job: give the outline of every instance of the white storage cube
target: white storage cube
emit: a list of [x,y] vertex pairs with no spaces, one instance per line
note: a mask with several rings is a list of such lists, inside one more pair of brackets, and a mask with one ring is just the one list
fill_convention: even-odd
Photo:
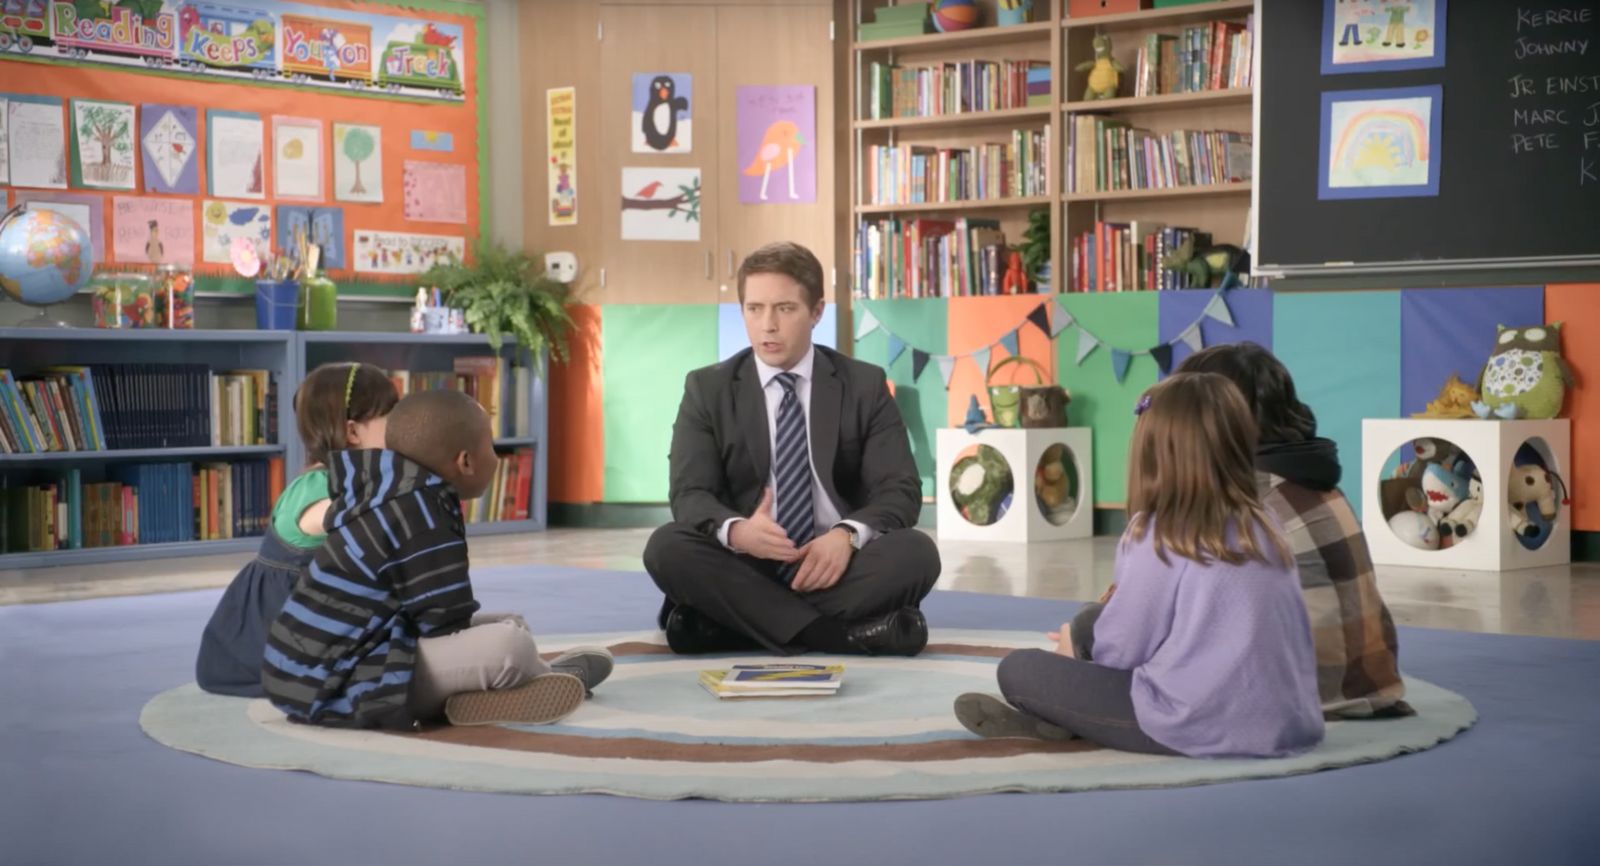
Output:
[[[1093,533],[1093,470],[1091,429],[1070,427],[1042,429],[991,428],[969,434],[964,428],[947,428],[936,431],[936,474],[938,534],[941,540],[975,540],[1016,542],[1049,541],[1090,537]],[[961,454],[972,446],[988,445],[998,451],[1012,470],[1013,486],[1011,505],[999,519],[985,526],[970,522],[955,505],[950,489],[951,471]],[[1075,479],[1071,508],[1059,506],[1048,515],[1035,494],[1035,474],[1048,448],[1058,444],[1064,446],[1072,467],[1066,477]]]
[[[1530,440],[1549,469],[1565,480],[1569,477],[1571,462],[1570,422],[1565,419],[1539,420],[1364,419],[1362,428],[1361,475],[1362,524],[1374,563],[1380,564],[1463,570],[1499,571],[1570,563],[1571,506],[1560,505],[1549,537],[1537,549],[1527,549],[1512,532],[1506,482],[1518,449]],[[1419,438],[1442,439],[1461,449],[1477,469],[1483,485],[1483,508],[1476,529],[1445,550],[1427,550],[1409,546],[1394,533],[1383,514],[1379,492],[1385,463],[1396,450]],[[1557,487],[1558,502],[1564,491]]]

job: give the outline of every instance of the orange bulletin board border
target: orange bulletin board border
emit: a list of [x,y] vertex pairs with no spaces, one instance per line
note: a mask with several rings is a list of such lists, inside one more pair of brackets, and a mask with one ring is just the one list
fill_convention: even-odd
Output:
[[[66,133],[72,137],[69,109],[71,99],[96,99],[136,105],[155,103],[193,106],[201,111],[244,111],[259,114],[266,123],[263,145],[266,198],[251,201],[273,209],[275,235],[278,204],[306,205],[305,201],[278,200],[272,193],[271,117],[311,117],[323,121],[325,200],[316,205],[342,209],[347,262],[352,259],[354,233],[359,230],[466,236],[470,257],[473,241],[488,234],[491,208],[488,179],[481,168],[487,164],[487,119],[482,109],[482,72],[487,58],[482,6],[449,0],[405,0],[393,3],[295,1],[327,8],[392,16],[423,12],[438,22],[458,25],[475,53],[465,69],[463,102],[448,103],[367,91],[356,95],[276,81],[207,81],[164,69],[118,68],[54,58],[0,55],[0,92],[62,98]],[[103,197],[106,261],[96,263],[98,268],[138,268],[141,263],[121,263],[111,251],[111,196],[115,194],[194,200],[197,290],[206,294],[246,295],[254,292],[253,282],[237,277],[228,266],[199,261],[204,201],[209,199],[205,113],[197,120],[199,193],[173,196],[143,191],[143,160],[136,160],[136,190],[116,193],[95,189],[44,190]],[[409,221],[404,218],[400,174],[407,158],[462,164],[468,172],[466,226]],[[382,153],[385,199],[381,204],[337,201],[333,196],[332,125],[337,122],[378,126],[383,130]],[[403,298],[415,293],[415,277],[355,273],[352,262],[345,270],[331,272],[344,295]],[[454,153],[411,153],[411,130],[451,132],[457,145]]]

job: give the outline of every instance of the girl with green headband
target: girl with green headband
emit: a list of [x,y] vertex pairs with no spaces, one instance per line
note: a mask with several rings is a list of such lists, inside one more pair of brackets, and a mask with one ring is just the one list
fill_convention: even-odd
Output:
[[256,558],[246,565],[228,586],[203,633],[195,670],[199,686],[209,692],[246,697],[262,697],[261,669],[267,629],[279,613],[302,569],[325,538],[323,519],[329,507],[329,479],[325,465],[331,450],[384,448],[385,419],[399,399],[393,383],[381,369],[367,364],[338,363],[319,366],[308,375],[293,398],[298,430],[307,455],[308,468],[289,483],[273,505],[269,527]]

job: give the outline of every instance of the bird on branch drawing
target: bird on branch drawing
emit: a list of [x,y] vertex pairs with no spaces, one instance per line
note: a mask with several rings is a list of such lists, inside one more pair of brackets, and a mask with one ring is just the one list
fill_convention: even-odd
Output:
[[687,222],[698,222],[700,215],[701,186],[699,177],[695,177],[691,184],[680,184],[676,186],[677,194],[666,198],[660,198],[663,188],[662,181],[652,181],[630,196],[625,194],[622,199],[622,209],[642,211],[666,210],[668,219],[682,215]]

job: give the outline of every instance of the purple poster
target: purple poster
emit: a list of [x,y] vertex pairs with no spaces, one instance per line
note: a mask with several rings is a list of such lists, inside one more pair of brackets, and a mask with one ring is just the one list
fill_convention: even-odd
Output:
[[145,192],[198,194],[197,109],[193,107],[155,104],[143,104],[140,111],[140,150],[142,154],[144,185]]
[[812,203],[816,201],[815,86],[740,86],[736,90],[737,146],[740,200],[744,204]]

